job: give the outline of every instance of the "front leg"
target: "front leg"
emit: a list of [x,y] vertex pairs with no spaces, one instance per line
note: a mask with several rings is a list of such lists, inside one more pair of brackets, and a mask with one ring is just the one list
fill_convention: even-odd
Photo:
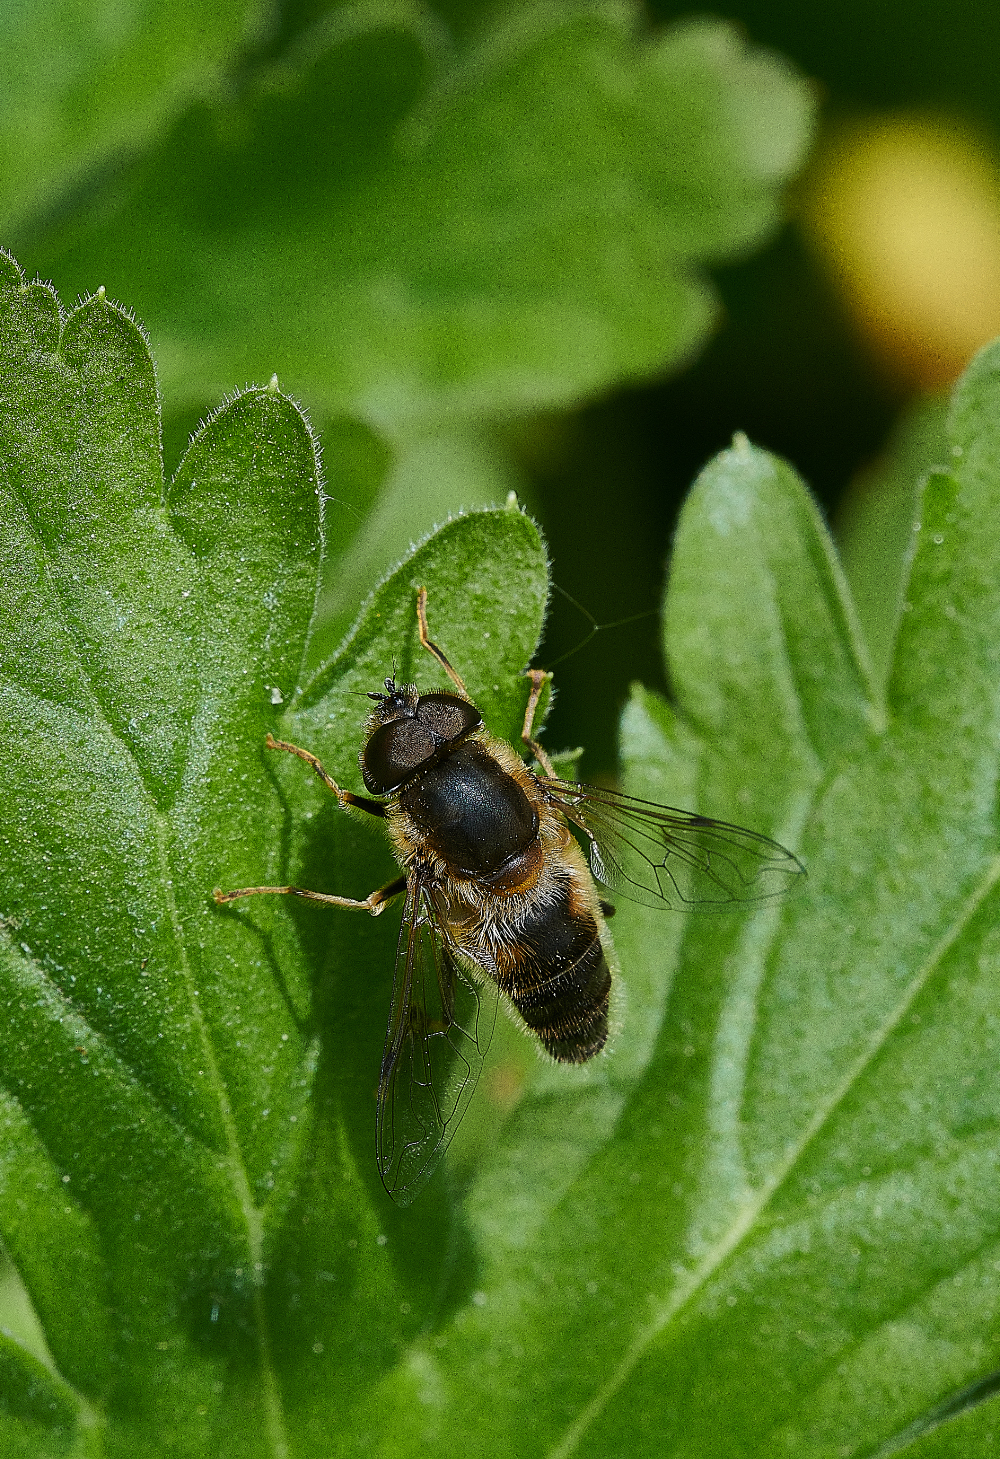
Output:
[[526,676],[531,680],[532,688],[526,708],[522,734],[522,740],[530,750],[547,775],[553,779],[557,778],[552,763],[540,743],[532,737],[533,723],[543,687],[552,677],[551,673],[543,670],[533,669],[527,671]]
[[339,787],[314,754],[290,743],[278,740],[268,733],[265,742],[267,748],[281,750],[297,756],[310,766],[327,787],[336,795],[341,808],[354,807],[381,818],[385,818],[385,808],[382,803],[355,794]]

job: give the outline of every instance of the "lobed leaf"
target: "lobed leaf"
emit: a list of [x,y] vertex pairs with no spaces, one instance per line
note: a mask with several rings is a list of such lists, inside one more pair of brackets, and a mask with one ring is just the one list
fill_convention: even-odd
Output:
[[760,242],[779,220],[779,189],[799,163],[808,138],[811,101],[806,86],[779,59],[747,47],[720,21],[696,21],[647,36],[636,5],[563,2],[522,8],[484,28],[477,43],[455,54],[419,8],[342,6],[253,83],[188,112],[161,143],[80,216],[31,239],[35,266],[85,286],[95,277],[134,300],[159,341],[164,392],[175,406],[199,406],[235,379],[278,373],[325,412],[357,414],[397,436],[424,424],[565,403],[614,381],[661,371],[685,357],[705,337],[715,306],[700,266]]
[[[0,1088],[0,1232],[20,1288],[23,1316],[0,1352],[11,1450],[243,1455],[324,1450],[332,1392],[344,1412],[356,1401],[360,1375],[393,1355],[377,1302],[359,1319],[353,1285],[369,1296],[393,1269],[380,1229],[388,1203],[374,1173],[373,1099],[391,967],[366,984],[357,968],[384,930],[365,919],[303,917],[276,898],[225,911],[212,902],[213,885],[286,880],[361,843],[357,864],[392,865],[386,844],[344,818],[317,839],[309,773],[264,751],[266,731],[307,737],[349,779],[368,691],[393,667],[421,673],[414,650],[416,585],[429,586],[433,628],[460,664],[468,649],[470,686],[504,731],[520,725],[528,686],[520,675],[542,626],[546,561],[535,527],[514,507],[452,521],[377,589],[331,664],[307,672],[307,641],[320,579],[323,498],[314,441],[299,411],[273,386],[236,395],[199,431],[172,482],[162,482],[156,386],[140,328],[100,292],[64,318],[50,288],[28,284],[6,255],[0,262],[0,548],[7,591],[0,615],[0,691],[6,751],[0,826],[0,976],[8,1030]],[[404,1257],[399,1279],[427,1295],[435,1271]],[[442,1181],[427,1206],[446,1219]],[[352,1043],[359,1008],[365,1013],[365,1036]],[[337,803],[324,792],[323,828]]]

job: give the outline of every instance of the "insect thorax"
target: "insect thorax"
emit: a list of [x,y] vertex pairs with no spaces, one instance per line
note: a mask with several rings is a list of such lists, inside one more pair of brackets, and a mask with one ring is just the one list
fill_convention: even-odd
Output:
[[498,873],[510,859],[526,851],[538,836],[538,813],[521,784],[502,765],[488,742],[469,738],[402,787],[397,802],[428,851],[445,865],[453,876],[482,879]]

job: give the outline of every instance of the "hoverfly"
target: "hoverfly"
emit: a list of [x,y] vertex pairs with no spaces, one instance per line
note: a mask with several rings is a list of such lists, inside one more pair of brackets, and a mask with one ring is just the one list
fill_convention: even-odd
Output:
[[369,799],[340,788],[313,753],[267,735],[267,746],[304,759],[344,807],[384,819],[402,874],[361,901],[294,887],[252,887],[214,894],[218,903],[258,894],[289,894],[378,916],[394,898],[405,896],[388,1027],[379,1081],[376,1129],[378,1168],[387,1192],[401,1206],[409,1203],[436,1167],[472,1096],[492,1033],[497,999],[481,1003],[478,988],[494,984],[510,1013],[556,1062],[584,1063],[600,1052],[607,1039],[611,974],[604,936],[605,919],[616,910],[598,896],[595,881],[628,898],[655,908],[695,909],[780,896],[804,869],[794,855],[761,834],[598,787],[559,779],[532,729],[547,673],[529,669],[530,689],[521,738],[542,773],[532,770],[515,750],[489,733],[461,678],[428,631],[425,588],[416,597],[419,641],[445,671],[458,691],[426,693],[388,677],[365,726],[359,763]]

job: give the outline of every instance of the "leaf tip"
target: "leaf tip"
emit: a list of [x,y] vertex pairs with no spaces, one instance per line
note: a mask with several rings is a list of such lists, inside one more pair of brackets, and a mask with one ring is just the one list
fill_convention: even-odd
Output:
[[276,372],[271,377],[267,387],[268,393],[277,394],[279,391],[279,382]]
[[17,287],[23,287],[25,282],[24,274],[13,254],[5,248],[0,245],[0,275],[7,275],[9,283]]

